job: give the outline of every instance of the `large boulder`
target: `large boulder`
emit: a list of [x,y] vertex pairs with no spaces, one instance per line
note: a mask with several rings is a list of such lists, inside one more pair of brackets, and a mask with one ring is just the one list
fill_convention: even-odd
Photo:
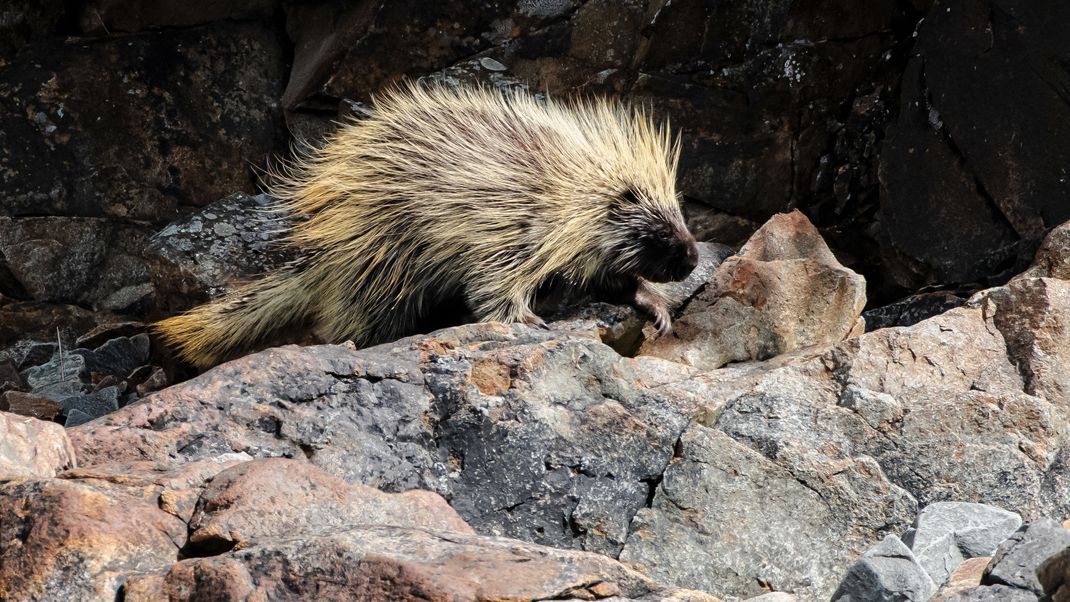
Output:
[[690,301],[674,324],[674,336],[648,341],[638,352],[708,369],[717,368],[731,361],[762,360],[804,347],[836,343],[865,328],[859,317],[865,304],[865,279],[838,262],[818,232],[801,212],[774,216],[753,235],[736,256],[729,257],[710,278],[709,284]]
[[52,477],[58,472],[74,467],[76,463],[74,450],[68,437],[63,428],[59,424],[0,411],[0,475],[0,482],[18,478],[37,478]]
[[1070,110],[1062,87],[1063,65],[1070,57],[1070,43],[1059,25],[1070,18],[1070,5],[1060,2],[1039,3],[1019,0],[945,0],[938,2],[917,30],[917,40],[902,80],[899,116],[880,155],[881,183],[880,217],[884,247],[896,280],[908,287],[929,282],[964,283],[988,277],[1010,276],[1031,258],[1031,250],[1048,229],[1070,219],[1070,181],[1062,174],[1070,158]]

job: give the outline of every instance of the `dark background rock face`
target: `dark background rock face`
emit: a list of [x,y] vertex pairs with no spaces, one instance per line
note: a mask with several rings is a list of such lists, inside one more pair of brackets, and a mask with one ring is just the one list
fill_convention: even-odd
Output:
[[[903,325],[931,313],[917,298],[883,312],[881,308],[923,290],[955,304],[983,286],[1001,283],[1027,263],[1044,232],[1070,217],[1070,107],[1070,42],[1063,32],[1070,8],[1054,0],[873,0],[862,10],[848,0],[779,0],[757,3],[692,0],[345,1],[254,0],[167,2],[158,0],[14,1],[4,5],[0,21],[0,303],[47,303],[40,315],[65,315],[82,309],[147,320],[167,316],[256,271],[205,248],[220,269],[196,279],[163,263],[153,245],[169,225],[187,223],[197,211],[237,193],[258,193],[257,172],[288,156],[292,140],[317,141],[339,118],[373,109],[375,94],[401,81],[426,78],[454,84],[474,82],[556,96],[612,95],[644,107],[678,131],[683,144],[679,181],[691,227],[704,239],[737,245],[774,213],[799,209],[816,225],[842,263],[866,276],[870,314]],[[0,355],[25,336],[0,340]]]

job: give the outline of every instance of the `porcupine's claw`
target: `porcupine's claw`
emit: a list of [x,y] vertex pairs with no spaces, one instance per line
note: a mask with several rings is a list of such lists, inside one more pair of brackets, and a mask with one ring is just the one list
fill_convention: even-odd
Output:
[[667,308],[658,308],[658,310],[654,320],[654,325],[659,338],[667,336],[672,333],[672,321]]
[[545,330],[550,330],[550,328],[544,320],[536,315],[532,314],[526,318],[522,321],[527,325],[532,326]]

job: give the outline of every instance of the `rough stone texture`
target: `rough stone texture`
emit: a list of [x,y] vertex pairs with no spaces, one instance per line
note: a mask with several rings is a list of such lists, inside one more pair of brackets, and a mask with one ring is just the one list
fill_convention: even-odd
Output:
[[505,539],[409,528],[373,525],[306,533],[300,538],[270,539],[217,557],[186,559],[174,565],[163,577],[130,577],[123,593],[126,601],[214,599],[228,601],[255,599],[286,600],[395,600],[412,599],[468,601],[495,600],[603,599],[696,602],[717,602],[712,596],[662,587],[611,559],[595,554],[559,550]]
[[1021,524],[1021,518],[1018,514],[988,505],[957,502],[937,502],[922,509],[915,522],[909,543],[914,554],[936,584],[940,586],[964,559],[981,556],[992,556],[999,544],[1008,538]]
[[982,582],[986,585],[1004,585],[1029,591],[1038,596],[1044,593],[1036,575],[1036,569],[1045,560],[1070,547],[1070,531],[1061,527],[1055,520],[1045,519],[1024,526],[1000,545],[991,563],[985,570]]
[[92,0],[81,7],[79,25],[83,32],[92,35],[110,35],[114,32],[136,32],[148,29],[183,27],[228,19],[252,19],[270,17],[280,4],[279,0],[230,0],[226,2],[211,0],[196,0],[184,2],[174,2],[167,0]]
[[680,390],[636,388],[633,382],[686,378],[687,370],[647,371],[644,360],[624,359],[594,338],[594,332],[539,331],[515,325],[475,324],[360,351],[341,346],[283,347],[228,363],[182,385],[173,387],[70,432],[86,465],[149,458],[193,459],[238,450],[253,455],[303,457],[345,480],[395,492],[419,487],[442,493],[477,532],[522,537],[543,544],[616,553],[624,543],[631,515],[646,503],[652,485],[665,468],[694,403],[693,394]]
[[[58,339],[66,349],[74,349],[77,337],[101,323],[118,321],[116,317],[108,312],[93,312],[76,306],[48,304],[13,300],[0,297],[0,359],[12,359],[21,370],[39,362],[24,363],[28,352],[37,345],[48,344],[55,345]],[[44,350],[38,358],[42,364],[52,357],[55,348]]]
[[16,52],[28,43],[42,36],[54,33],[64,16],[64,4],[62,0],[7,0],[0,16],[0,64],[4,59],[15,56]]
[[869,550],[855,563],[848,570],[844,580],[832,597],[833,602],[882,602],[886,601],[925,602],[933,595],[936,586],[903,542],[893,535],[889,536]]
[[1070,597],[1070,548],[1067,548],[1041,563],[1036,572],[1036,576],[1043,589],[1045,595],[1044,602],[1063,602]]
[[53,477],[58,472],[74,467],[76,463],[74,449],[63,427],[54,423],[0,411],[0,481],[21,478],[42,478]]
[[1006,286],[982,293],[981,301],[993,315],[994,321],[1006,340],[1009,350],[1024,378],[1026,392],[1061,404],[1070,403],[1070,281],[1047,278],[1019,278]]
[[[61,38],[47,38],[26,47],[0,73],[0,148],[9,149],[0,155],[0,216],[36,215],[102,217],[163,223],[177,217],[180,205],[202,206],[235,191],[251,189],[253,181],[249,163],[261,163],[274,145],[279,114],[278,97],[284,75],[284,60],[278,37],[269,28],[257,25],[220,23],[209,27],[66,43]],[[27,241],[1,236],[7,246]]]
[[1062,64],[1070,58],[1070,44],[1058,24],[1070,18],[1070,4],[1056,2],[1042,5],[1022,0],[943,0],[937,3],[918,29],[917,41],[902,80],[899,118],[881,153],[881,219],[887,249],[902,265],[897,278],[908,286],[935,280],[943,282],[968,282],[987,276],[1014,274],[1012,269],[1030,258],[1031,243],[1037,243],[1047,229],[1070,219],[1070,181],[1064,173],[1070,161],[1070,111],[1064,91]]
[[991,557],[982,556],[968,559],[963,562],[953,570],[946,581],[932,598],[930,602],[944,602],[960,593],[976,588],[980,586],[982,577],[987,565],[991,561]]
[[[666,471],[650,508],[640,510],[620,558],[661,580],[716,593],[742,597],[758,595],[764,582],[779,590],[792,591],[809,600],[831,592],[851,557],[850,546],[865,547],[865,539],[855,532],[854,524],[872,523],[873,517],[858,516],[871,510],[836,507],[824,500],[825,494],[756,451],[718,431],[696,425],[683,434],[677,456]],[[845,484],[870,491],[857,493],[879,508],[871,511],[893,522],[912,512],[912,501],[903,491],[880,480],[879,468],[871,462],[842,463],[832,470],[842,473]],[[823,549],[819,555],[811,552],[816,548]]]
[[946,602],[1038,602],[1038,598],[1033,594],[1027,591],[1000,585],[994,586],[984,586],[968,589],[951,595],[942,601]]
[[412,490],[398,494],[388,494],[363,485],[351,485],[305,461],[276,458],[247,462],[216,474],[202,495],[191,521],[190,546],[195,550],[216,550],[247,546],[250,542],[290,537],[295,533],[319,529],[337,530],[354,525],[386,525],[470,534],[475,533],[441,497],[428,491]]
[[[0,217],[0,254],[19,285],[36,301],[78,304],[96,309],[136,313],[146,311],[150,306],[153,294],[148,267],[141,255],[141,249],[149,231],[145,227],[96,218],[34,217],[16,218]],[[0,192],[0,198],[10,200],[16,196]]]
[[173,222],[151,237],[146,246],[146,253],[158,297],[157,308],[170,312],[183,310],[229,290],[238,278],[254,276],[279,266],[290,257],[278,244],[279,233],[287,224],[270,210],[271,199],[265,195],[250,196],[242,193],[235,193],[206,207],[183,220]]
[[94,479],[16,481],[0,486],[0,562],[0,588],[14,600],[113,600],[126,574],[165,569],[172,564],[186,537],[186,523],[156,506],[156,487],[127,486]]
[[1070,280],[1070,220],[1052,229],[1045,237],[1036,253],[1033,262],[1029,268],[1021,274],[1014,279],[1039,277],[1058,278],[1064,280]]
[[717,368],[728,362],[767,358],[807,346],[836,343],[858,329],[860,312],[865,304],[865,282],[862,277],[839,264],[815,228],[801,212],[774,216],[753,235],[737,256],[728,258],[714,274],[710,284],[691,301],[674,324],[674,335],[645,343],[640,350],[641,354],[660,357],[707,369]]
[[46,397],[14,390],[9,390],[0,395],[0,411],[4,411],[45,420],[51,420],[62,413],[64,407],[55,401]]
[[[1023,379],[1008,357],[1005,341],[981,307],[963,307],[907,328],[881,330],[844,341],[835,347],[783,356],[762,364],[743,364],[690,376],[685,386],[705,403],[694,419],[716,430],[702,436],[716,443],[704,447],[684,445],[666,472],[651,508],[640,511],[621,556],[650,572],[657,580],[725,595],[756,595],[757,572],[770,587],[814,598],[831,594],[845,565],[886,534],[902,532],[915,518],[916,505],[955,499],[983,502],[1015,510],[1030,518],[1070,513],[1070,484],[1064,459],[1068,437],[1066,407],[1023,393]],[[725,485],[705,488],[711,474],[740,479],[740,487],[754,487],[753,499],[745,511],[724,495]],[[783,553],[798,540],[821,546],[822,553]],[[765,493],[772,485],[803,490],[786,500]],[[741,457],[753,457],[762,471],[740,470]],[[738,567],[750,567],[755,573],[737,574]],[[681,441],[692,441],[694,425]],[[756,512],[760,526],[747,521]]]
[[866,330],[871,331],[883,328],[902,326],[911,326],[921,321],[941,314],[951,309],[965,305],[967,300],[954,294],[946,292],[936,292],[914,295],[888,305],[867,310],[863,312],[862,316],[866,323]]

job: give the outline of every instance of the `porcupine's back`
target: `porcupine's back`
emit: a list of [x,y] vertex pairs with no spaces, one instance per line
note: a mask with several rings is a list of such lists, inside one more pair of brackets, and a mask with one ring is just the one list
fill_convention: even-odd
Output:
[[[466,292],[473,282],[496,278],[523,294],[535,291],[539,280],[555,272],[577,281],[590,278],[598,268],[597,246],[615,232],[598,228],[610,200],[640,176],[656,198],[673,198],[673,160],[667,134],[654,128],[647,119],[603,101],[574,104],[540,102],[526,95],[504,96],[492,90],[410,86],[378,97],[372,118],[344,125],[325,143],[276,174],[272,192],[288,210],[308,217],[294,226],[288,237],[301,257],[255,297],[238,293],[176,318],[177,345],[204,325],[197,345],[212,352],[195,354],[201,365],[252,347],[269,335],[273,317],[256,309],[284,301],[307,304],[285,316],[291,322],[309,322],[326,341],[352,339],[363,345],[408,334],[417,319],[445,296]],[[240,348],[224,351],[235,340]]]

